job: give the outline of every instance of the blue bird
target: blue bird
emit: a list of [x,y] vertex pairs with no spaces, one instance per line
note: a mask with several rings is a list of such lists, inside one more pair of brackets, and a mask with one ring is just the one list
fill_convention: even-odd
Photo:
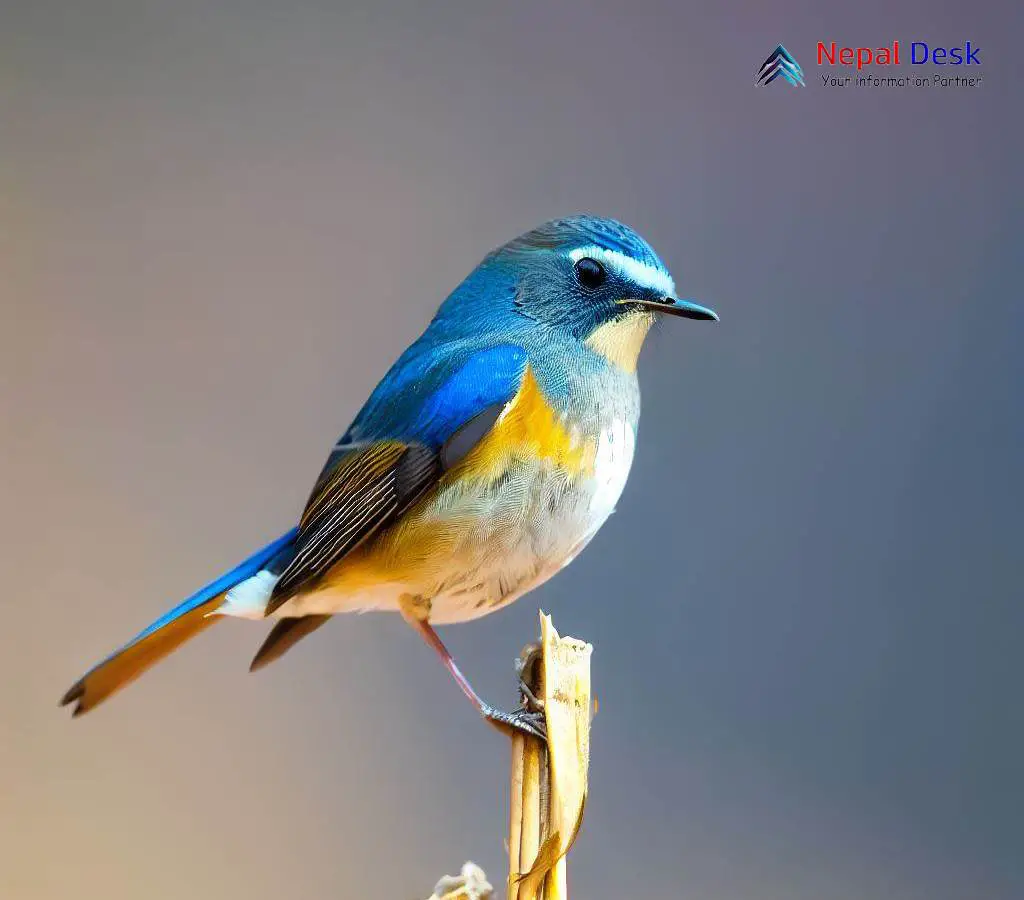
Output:
[[652,323],[662,315],[717,321],[714,311],[678,296],[671,276],[650,245],[633,230],[613,220],[581,215],[550,221],[491,252],[441,306],[424,332],[397,360],[330,453],[297,526],[179,604],[83,676],[62,698],[79,715],[96,706],[200,631],[228,617],[276,620],[250,668],[266,666],[337,613],[374,610],[399,612],[438,653],[455,680],[481,713],[496,724],[538,733],[540,724],[527,713],[503,714],[482,701],[459,670],[432,626],[468,621],[497,610],[544,582],[576,557],[610,515],[624,487],[632,463],[640,406],[636,361]]

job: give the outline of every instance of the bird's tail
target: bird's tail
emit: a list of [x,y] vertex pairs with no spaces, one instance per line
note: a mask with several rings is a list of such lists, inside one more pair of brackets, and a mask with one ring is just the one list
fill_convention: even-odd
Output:
[[61,705],[75,704],[74,717],[85,713],[128,684],[191,638],[221,618],[209,615],[218,608],[225,593],[236,585],[253,576],[290,547],[297,533],[293,529],[254,554],[233,569],[208,584],[155,621],[123,646],[93,668],[70,688],[61,700]]

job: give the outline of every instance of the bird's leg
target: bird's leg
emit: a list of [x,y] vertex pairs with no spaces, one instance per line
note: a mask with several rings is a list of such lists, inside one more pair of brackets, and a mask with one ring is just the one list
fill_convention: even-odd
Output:
[[437,654],[464,694],[488,722],[504,731],[519,731],[546,741],[546,730],[543,712],[522,708],[512,712],[499,710],[484,701],[475,691],[432,626],[426,620],[416,616],[405,615],[406,620],[421,636],[424,640]]

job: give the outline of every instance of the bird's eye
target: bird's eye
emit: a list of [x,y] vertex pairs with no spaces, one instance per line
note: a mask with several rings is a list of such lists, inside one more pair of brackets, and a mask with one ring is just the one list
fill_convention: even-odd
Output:
[[606,274],[604,266],[592,258],[584,257],[577,261],[574,268],[580,284],[587,290],[594,290],[601,286],[605,280]]

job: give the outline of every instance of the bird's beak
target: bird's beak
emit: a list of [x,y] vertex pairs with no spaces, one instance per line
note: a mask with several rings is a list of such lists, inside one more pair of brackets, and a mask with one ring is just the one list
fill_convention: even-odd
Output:
[[672,296],[656,299],[643,299],[630,301],[648,309],[670,315],[696,320],[719,321],[719,317],[714,311],[691,300],[677,298]]

